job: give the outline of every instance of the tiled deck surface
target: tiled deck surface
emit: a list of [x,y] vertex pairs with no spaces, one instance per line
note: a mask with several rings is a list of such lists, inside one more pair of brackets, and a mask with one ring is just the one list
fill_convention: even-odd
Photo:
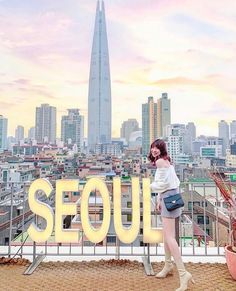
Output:
[[[157,279],[153,276],[146,276],[142,263],[136,261],[120,260],[102,260],[100,261],[78,262],[50,262],[41,264],[32,275],[22,275],[28,264],[23,261],[16,264],[0,264],[0,290],[7,290],[11,291],[16,290],[98,290],[141,290],[159,290],[172,291],[179,287],[179,281],[176,269],[174,275],[164,279]],[[229,290],[236,291],[236,282],[231,277],[225,264],[219,264],[187,263],[186,268],[192,273],[196,282],[195,286],[191,284],[189,290],[197,290],[201,291],[206,290],[215,290],[222,291]],[[164,263],[153,263],[154,272],[160,271]]]

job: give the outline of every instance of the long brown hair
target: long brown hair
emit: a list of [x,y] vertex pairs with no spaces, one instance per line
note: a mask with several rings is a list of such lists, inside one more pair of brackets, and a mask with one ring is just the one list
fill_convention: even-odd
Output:
[[[158,159],[163,158],[161,159],[168,160],[170,163],[171,161],[171,160],[167,152],[167,149],[165,141],[160,139],[157,139],[153,142],[152,142],[148,156],[147,156],[149,161],[151,161],[154,166],[155,164],[155,163]],[[160,150],[160,155],[158,157],[154,157],[151,152],[151,150],[154,146]]]

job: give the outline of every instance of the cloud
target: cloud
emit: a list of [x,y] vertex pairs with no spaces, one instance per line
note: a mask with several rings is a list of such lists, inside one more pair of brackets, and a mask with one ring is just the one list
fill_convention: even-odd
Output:
[[[0,101],[1,107],[2,112],[4,110],[10,109],[16,105],[15,102],[10,102]],[[1,96],[0,98],[1,100]]]
[[26,79],[22,79],[24,78],[20,79],[14,80],[14,83],[21,85],[29,85],[30,81]]
[[206,85],[206,82],[201,80],[195,80],[184,77],[179,76],[179,77],[172,78],[166,79],[157,80],[157,81],[151,83],[151,85],[157,85],[174,86],[193,86]]
[[168,24],[172,27],[175,26],[175,30],[179,30],[183,35],[183,31],[186,35],[190,36],[194,36],[196,38],[200,37],[198,36],[222,37],[226,38],[227,37],[225,29],[219,26],[214,23],[209,23],[208,19],[204,20],[195,18],[195,17],[180,13],[181,14],[176,14],[172,15],[168,18],[167,19]]

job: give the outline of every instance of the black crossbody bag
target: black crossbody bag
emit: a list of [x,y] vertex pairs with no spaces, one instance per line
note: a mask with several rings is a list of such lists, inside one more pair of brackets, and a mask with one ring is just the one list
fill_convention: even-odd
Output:
[[170,197],[163,198],[165,205],[168,211],[172,211],[178,208],[180,208],[184,206],[184,203],[182,197],[180,193],[177,193],[177,194],[169,196]]

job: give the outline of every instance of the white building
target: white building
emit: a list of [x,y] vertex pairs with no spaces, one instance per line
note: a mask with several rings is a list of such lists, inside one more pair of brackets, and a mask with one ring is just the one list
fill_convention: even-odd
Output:
[[209,158],[218,158],[222,156],[222,146],[220,145],[206,145],[208,146],[204,146],[200,148],[200,157]]
[[167,142],[168,152],[170,156],[174,163],[178,162],[177,161],[177,158],[178,156],[183,154],[184,152],[184,141],[185,129],[185,125],[183,124],[172,124],[168,126],[167,127]]
[[231,154],[229,149],[228,151],[227,149],[226,154],[226,159],[225,161],[226,167],[236,167],[236,155]]

